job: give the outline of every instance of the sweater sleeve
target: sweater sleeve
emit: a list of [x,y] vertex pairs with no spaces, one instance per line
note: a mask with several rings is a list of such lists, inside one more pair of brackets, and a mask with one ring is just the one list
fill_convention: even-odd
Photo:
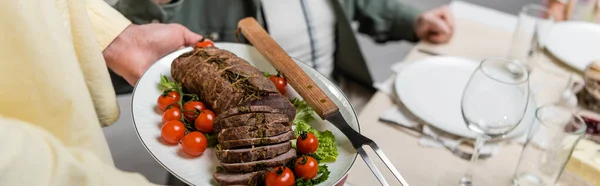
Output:
[[354,4],[355,8],[354,12],[355,12],[353,19],[359,22],[359,26],[358,31],[362,33],[370,35],[375,41],[380,43],[393,40],[399,40],[418,41],[414,29],[415,23],[417,16],[422,12],[400,0],[355,0]]
[[101,0],[86,0],[87,11],[95,34],[99,45],[102,50],[106,48],[125,28],[131,24],[131,22],[117,11],[105,2]]
[[93,153],[83,149],[65,146],[62,142],[44,129],[23,121],[4,117],[0,115],[0,131],[2,131],[2,135],[0,135],[0,147],[8,150],[0,152],[0,170],[3,174],[0,178],[0,185],[45,185],[52,186],[75,185],[81,186],[102,185],[153,185],[142,176],[136,173],[129,173],[121,171],[97,158]]

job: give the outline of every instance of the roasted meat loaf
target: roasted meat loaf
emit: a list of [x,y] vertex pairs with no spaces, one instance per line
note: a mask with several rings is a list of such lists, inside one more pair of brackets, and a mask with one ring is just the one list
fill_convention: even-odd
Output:
[[296,110],[287,97],[279,93],[273,83],[263,75],[261,71],[230,52],[216,48],[197,48],[176,58],[171,66],[171,74],[176,81],[181,83],[186,91],[198,95],[203,102],[217,114],[213,124],[213,130],[216,134],[219,144],[215,153],[220,162],[221,169],[212,176],[220,185],[260,185],[264,179],[267,169],[284,165],[296,158],[296,150],[292,148],[290,140],[295,139],[296,136],[292,129],[292,123],[296,114]]
[[181,83],[188,92],[199,95],[206,104],[214,110],[217,115],[237,106],[252,105],[262,105],[277,109],[288,116],[288,119],[293,120],[295,113],[295,109],[288,99],[279,93],[273,83],[263,75],[261,71],[249,64],[249,63],[230,52],[216,48],[211,47],[209,48],[197,48],[176,58],[171,65],[171,72],[172,76],[176,81]]

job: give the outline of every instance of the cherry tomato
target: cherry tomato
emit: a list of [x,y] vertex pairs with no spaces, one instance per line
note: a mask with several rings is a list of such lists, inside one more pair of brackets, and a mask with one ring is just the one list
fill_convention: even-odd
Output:
[[283,76],[279,75],[271,75],[269,78],[275,85],[277,89],[281,94],[285,94],[286,92],[287,81],[286,80]]
[[317,150],[318,146],[318,140],[315,136],[315,135],[309,132],[302,132],[298,138],[296,142],[296,146],[298,151],[303,154],[308,154],[313,153]]
[[274,171],[270,171],[267,175],[265,179],[265,185],[268,186],[293,186],[295,183],[295,178],[293,173],[288,167],[282,166],[281,167],[277,167]]
[[185,120],[190,122],[194,121],[196,117],[196,112],[206,109],[205,105],[202,102],[198,101],[187,101],[183,106]]
[[318,170],[318,164],[317,160],[312,157],[308,156],[302,156],[295,161],[294,170],[296,176],[304,179],[309,180],[313,179],[317,174]]
[[181,119],[181,114],[182,114],[179,108],[175,107],[170,107],[172,108],[168,108],[163,114],[162,121],[162,123],[167,123],[165,122],[172,121],[177,120],[177,121]]
[[175,120],[176,121],[170,121],[164,124],[161,129],[161,136],[164,141],[169,144],[177,144],[180,140],[185,134],[185,127],[183,123],[179,121]]
[[195,45],[196,48],[203,48],[210,47],[214,47],[214,45],[213,41],[212,41],[208,39],[204,39],[202,40]]
[[215,113],[209,110],[202,110],[198,116],[195,120],[195,126],[198,131],[205,133],[209,133],[213,131],[213,125],[215,117]]
[[206,138],[205,135],[199,132],[191,132],[184,136],[181,143],[182,148],[185,153],[192,156],[198,156],[200,155],[206,150],[208,143]]
[[[180,98],[181,98],[179,93],[176,91],[170,91],[168,92],[163,94],[158,97],[157,104],[158,106],[161,111],[165,111],[169,105],[174,105],[179,102]],[[175,106],[180,106],[178,105],[177,105]]]

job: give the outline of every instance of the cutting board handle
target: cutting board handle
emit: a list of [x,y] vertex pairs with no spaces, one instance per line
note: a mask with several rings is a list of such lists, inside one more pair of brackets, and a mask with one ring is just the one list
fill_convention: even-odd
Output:
[[238,27],[244,37],[250,41],[254,46],[267,60],[273,66],[286,77],[287,81],[314,110],[318,115],[324,118],[338,111],[338,107],[333,102],[296,63],[274,40],[262,27],[254,18],[249,17],[243,19],[238,22]]

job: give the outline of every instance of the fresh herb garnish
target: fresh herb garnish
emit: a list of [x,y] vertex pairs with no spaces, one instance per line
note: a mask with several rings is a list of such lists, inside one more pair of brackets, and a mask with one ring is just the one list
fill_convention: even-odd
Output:
[[295,186],[313,186],[321,183],[327,180],[329,176],[330,172],[328,169],[327,165],[322,165],[320,166],[319,166],[317,174],[320,174],[320,176],[314,179],[310,180],[306,180],[301,178],[296,180]]
[[218,145],[217,134],[215,134],[205,133],[206,139],[207,139],[208,147],[214,147]]

